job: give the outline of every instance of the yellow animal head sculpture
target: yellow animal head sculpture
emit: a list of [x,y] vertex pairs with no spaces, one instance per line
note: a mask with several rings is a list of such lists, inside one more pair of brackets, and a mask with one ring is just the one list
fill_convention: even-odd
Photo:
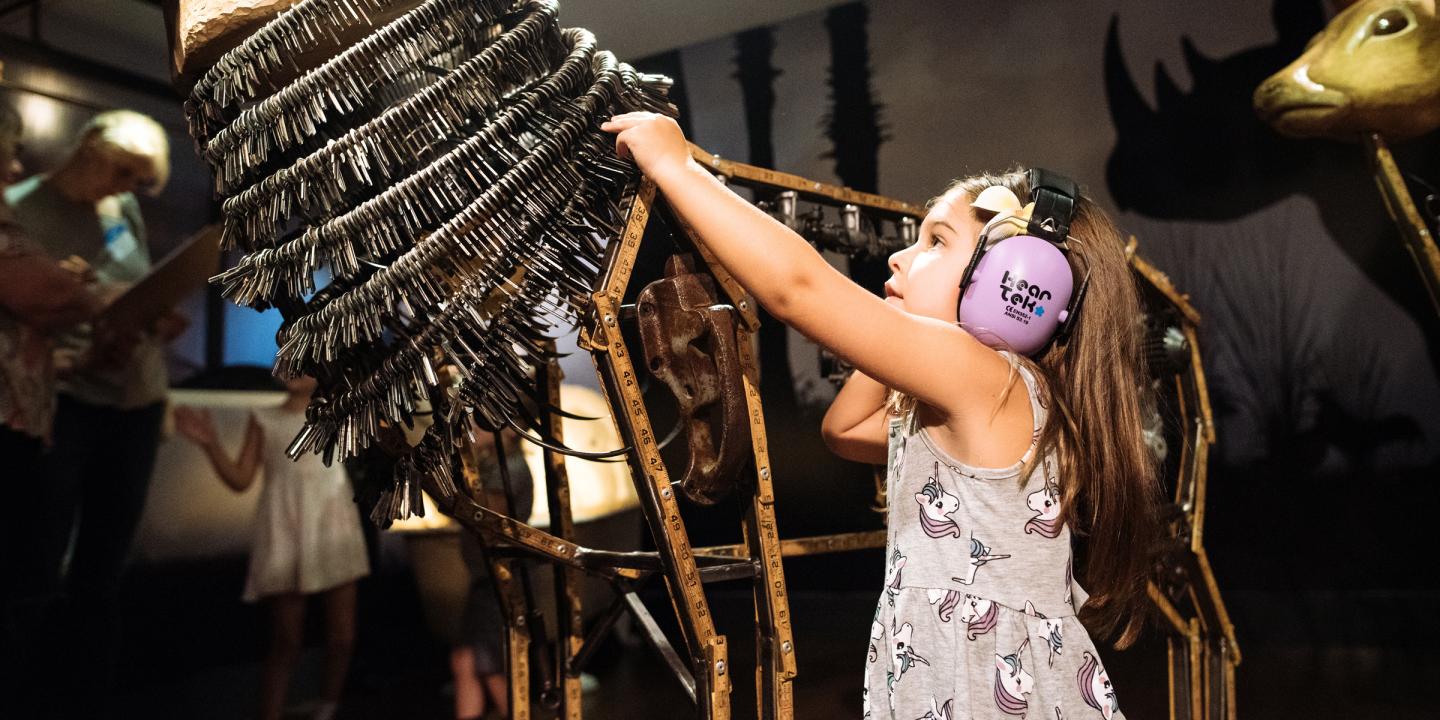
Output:
[[1299,58],[1261,84],[1254,94],[1254,106],[1263,119],[1284,134],[1305,137],[1325,137],[1353,140],[1365,132],[1376,132],[1390,140],[1406,140],[1440,128],[1440,0],[1359,0],[1337,15],[1310,43]]

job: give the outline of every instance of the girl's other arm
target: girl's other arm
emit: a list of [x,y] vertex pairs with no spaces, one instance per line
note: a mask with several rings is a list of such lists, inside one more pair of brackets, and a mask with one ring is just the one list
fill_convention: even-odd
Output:
[[849,378],[827,411],[821,426],[822,437],[832,452],[845,459],[873,464],[885,464],[888,449],[886,399],[888,390],[881,384],[857,370]]
[[185,437],[198,445],[205,453],[213,468],[227,486],[237,493],[242,493],[253,484],[258,467],[263,443],[263,432],[253,416],[249,418],[241,450],[236,460],[231,460],[220,445],[208,411],[181,406],[174,409],[177,430]]
[[689,148],[675,121],[652,113],[631,113],[614,117],[601,128],[618,134],[616,152],[633,157],[664,194],[668,202],[693,228],[724,267],[777,318],[840,355],[879,383],[913,396],[949,415],[989,411],[1001,393],[1009,375],[1008,361],[956,325],[908,313],[871,294],[831,267],[805,240],[724,186],[690,157]]

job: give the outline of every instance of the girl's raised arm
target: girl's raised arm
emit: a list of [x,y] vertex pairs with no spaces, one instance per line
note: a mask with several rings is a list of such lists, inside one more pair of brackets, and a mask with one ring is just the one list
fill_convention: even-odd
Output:
[[990,411],[1003,389],[1010,369],[1006,360],[954,324],[910,314],[876,297],[834,269],[798,235],[725,187],[690,157],[689,148],[675,121],[654,113],[631,113],[614,117],[601,128],[617,134],[617,153],[634,159],[725,268],[777,318],[840,355],[879,383],[913,396],[948,415]]
[[857,369],[846,382],[827,411],[821,426],[822,437],[831,451],[845,459],[873,464],[886,463],[888,449],[886,400],[887,388]]
[[263,432],[253,415],[249,418],[241,450],[236,460],[231,460],[220,445],[208,411],[181,406],[174,409],[177,430],[184,436],[199,446],[205,453],[213,468],[227,486],[237,493],[242,493],[253,484],[260,462],[260,454],[263,447]]

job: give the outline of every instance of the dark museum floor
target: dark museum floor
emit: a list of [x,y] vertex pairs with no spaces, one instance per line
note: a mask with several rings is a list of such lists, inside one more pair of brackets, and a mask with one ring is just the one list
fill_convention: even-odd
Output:
[[[1318,598],[1303,614],[1284,609],[1298,606],[1267,592],[1231,592],[1227,598],[1241,635],[1244,660],[1239,670],[1238,703],[1241,718],[1434,718],[1434,707],[1425,690],[1440,679],[1440,652],[1415,640],[1435,634],[1423,627],[1435,598]],[[128,621],[116,717],[212,718],[222,720],[253,717],[264,633],[263,613],[235,600],[243,567],[236,560],[223,570],[214,564],[192,568],[139,569],[130,576],[126,598]],[[380,572],[362,584],[358,647],[339,718],[450,718],[445,652],[423,629],[415,586],[403,572]],[[806,589],[803,570],[790,582],[801,673],[796,684],[796,718],[859,717],[859,670],[874,599],[870,592]],[[693,717],[689,701],[648,646],[626,647],[618,638],[607,642],[590,667],[599,687],[585,695],[584,716],[590,720]],[[1126,653],[1107,652],[1108,665],[1128,718],[1166,718],[1164,644],[1153,639]],[[719,631],[729,635],[731,661],[739,666],[753,654],[748,590],[735,586],[715,588],[711,595]],[[318,632],[313,632],[291,697],[302,708],[318,688],[321,662]],[[1410,637],[1368,632],[1367,617],[1382,605],[1418,624]],[[753,717],[752,671],[735,672],[734,718]],[[1245,628],[1268,627],[1271,640],[1256,640]],[[663,598],[652,592],[645,597],[650,608],[662,608]],[[1312,611],[1317,607],[1334,607],[1334,618]],[[1378,644],[1358,644],[1356,638],[1377,638]],[[1308,645],[1295,640],[1306,635],[1317,641]]]

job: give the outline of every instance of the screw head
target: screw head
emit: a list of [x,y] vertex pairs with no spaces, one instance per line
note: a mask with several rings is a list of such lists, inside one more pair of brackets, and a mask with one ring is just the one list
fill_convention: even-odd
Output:
[[672,491],[668,488],[661,491],[661,496],[667,499],[672,496]]
[[718,675],[724,675],[726,671],[726,665],[725,661],[721,660],[716,662],[716,670]]
[[792,650],[792,645],[790,641],[783,641],[781,647],[782,647],[782,651],[787,653]]
[[604,321],[607,326],[613,327],[615,324],[615,317],[611,314],[607,313],[604,317]]

